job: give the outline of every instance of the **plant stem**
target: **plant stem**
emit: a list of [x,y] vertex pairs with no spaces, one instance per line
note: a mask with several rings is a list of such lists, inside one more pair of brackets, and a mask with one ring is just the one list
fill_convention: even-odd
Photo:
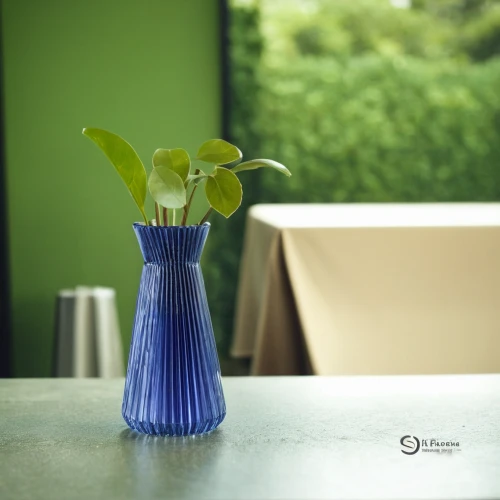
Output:
[[172,211],[172,226],[175,226],[176,220],[175,221],[176,217],[176,211],[174,208]]
[[187,220],[194,194],[198,186],[199,185],[195,184],[190,195],[188,202],[184,208],[184,213],[181,225],[185,225]]
[[142,215],[146,226],[150,225],[150,222],[149,222],[146,214],[142,209],[141,212]]
[[160,214],[159,207],[158,203],[155,202],[155,209],[156,221],[156,225],[159,226],[161,225]]
[[183,226],[187,225],[186,224],[187,216],[187,203],[183,208],[183,213],[180,225]]
[[[194,184],[192,191],[189,198],[188,202],[184,208],[184,213],[183,218],[181,222],[181,226],[186,224],[190,209],[194,194],[198,186],[198,184]],[[199,175],[201,171],[199,168],[195,169],[194,175]]]
[[164,226],[168,226],[169,225],[168,214],[168,209],[167,207],[163,207],[163,224]]
[[205,215],[199,223],[198,225],[202,225],[203,224],[207,221],[211,214],[213,210],[213,209],[211,206]]

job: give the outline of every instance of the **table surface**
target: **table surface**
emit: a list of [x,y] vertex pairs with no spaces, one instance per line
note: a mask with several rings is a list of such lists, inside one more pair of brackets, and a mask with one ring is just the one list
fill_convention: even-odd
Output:
[[[120,415],[123,380],[74,379],[0,380],[0,499],[124,499],[133,498],[254,499],[467,498],[500,498],[500,375],[441,376],[342,377],[289,377],[223,378],[228,411],[226,419],[213,433],[196,437],[168,438],[146,436],[128,430]],[[450,453],[422,452],[425,440],[459,441],[459,448]],[[405,435],[416,436],[423,445],[415,455],[403,455],[400,440]]]
[[500,203],[471,203],[369,203],[343,204],[339,203],[331,204],[260,204],[252,206],[249,211],[249,216],[276,228],[284,229],[303,228],[327,228],[414,227],[500,227]]

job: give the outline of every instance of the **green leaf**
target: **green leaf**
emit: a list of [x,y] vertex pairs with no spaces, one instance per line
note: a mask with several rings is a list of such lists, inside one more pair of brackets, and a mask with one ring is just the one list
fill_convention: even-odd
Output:
[[147,225],[149,223],[144,209],[144,205],[147,192],[147,175],[144,167],[139,157],[131,145],[119,136],[105,130],[94,128],[84,128],[82,133],[91,139],[104,153],[113,165],[129,190],[141,213]]
[[210,163],[221,165],[227,164],[242,158],[242,153],[237,147],[221,139],[214,139],[205,142],[200,147],[197,155],[197,159]]
[[223,215],[227,218],[235,212],[240,205],[242,200],[242,187],[240,181],[234,173],[226,168],[216,167],[213,173],[207,179],[205,187],[205,192],[209,203],[211,207]]
[[151,172],[148,183],[150,192],[154,200],[160,205],[167,208],[183,208],[186,204],[186,190],[183,181],[179,175],[165,166],[158,166]]
[[184,182],[189,174],[191,163],[187,151],[180,149],[157,149],[153,156],[153,167],[162,166],[167,167],[179,175]]
[[224,167],[228,169],[232,169],[242,161],[242,158],[240,158],[238,159],[226,164],[224,164]]
[[194,183],[196,185],[198,184],[209,177],[210,176],[206,174],[203,172],[201,170],[199,174],[192,174],[188,175],[186,182],[186,188],[190,183]]
[[289,177],[293,174],[283,165],[273,160],[263,159],[256,159],[241,163],[233,168],[231,171],[235,173],[247,170],[252,170],[257,169],[263,167],[267,167],[272,168],[277,170],[283,174]]

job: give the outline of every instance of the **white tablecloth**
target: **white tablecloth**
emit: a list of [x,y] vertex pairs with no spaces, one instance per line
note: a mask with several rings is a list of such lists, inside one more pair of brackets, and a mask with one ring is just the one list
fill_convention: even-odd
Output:
[[500,203],[441,204],[397,204],[255,205],[248,213],[240,279],[232,354],[236,357],[253,356],[252,373],[257,374],[410,374],[433,373],[483,373],[500,371]]

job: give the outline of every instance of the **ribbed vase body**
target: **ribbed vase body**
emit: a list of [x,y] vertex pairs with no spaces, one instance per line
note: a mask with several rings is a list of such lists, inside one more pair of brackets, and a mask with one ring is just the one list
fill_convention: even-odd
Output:
[[133,224],[144,259],[144,265],[139,290],[122,407],[123,418],[131,428],[147,434],[172,436],[204,433],[215,429],[224,419],[226,411],[219,364],[201,268],[199,263],[210,225],[206,224],[199,226],[158,227]]

